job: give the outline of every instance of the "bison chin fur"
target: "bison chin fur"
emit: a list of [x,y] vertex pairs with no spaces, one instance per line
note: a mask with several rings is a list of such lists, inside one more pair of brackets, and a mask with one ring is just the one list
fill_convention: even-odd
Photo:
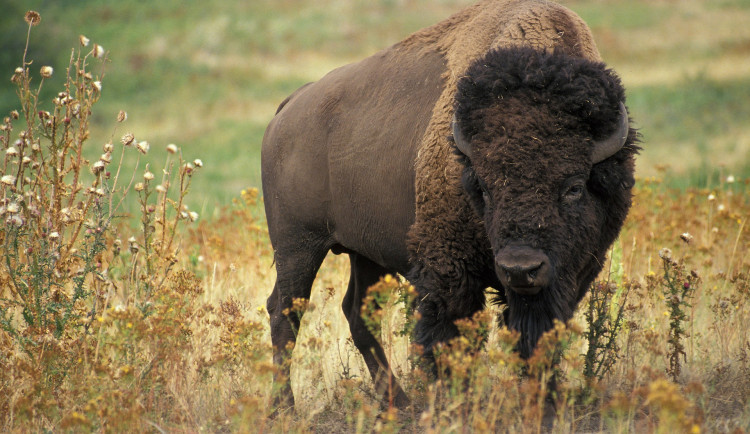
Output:
[[[568,303],[553,301],[557,297],[544,296],[539,294],[531,296],[520,295],[509,291],[506,297],[508,301],[504,315],[504,320],[509,329],[519,331],[521,335],[516,347],[521,358],[525,360],[531,356],[539,340],[543,334],[553,328],[555,320],[564,321],[573,315],[573,309]],[[560,289],[556,286],[542,290],[551,293],[559,293]]]

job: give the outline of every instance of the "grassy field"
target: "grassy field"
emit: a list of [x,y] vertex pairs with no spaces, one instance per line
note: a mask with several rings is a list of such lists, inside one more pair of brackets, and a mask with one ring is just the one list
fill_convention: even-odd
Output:
[[[131,113],[126,127],[137,136],[161,147],[174,141],[192,158],[202,158],[206,164],[204,181],[194,186],[192,203],[211,212],[248,186],[259,187],[259,147],[264,129],[280,101],[300,85],[317,79],[333,68],[364,57],[472,3],[468,0],[426,1],[348,1],[328,0],[314,3],[294,1],[255,1],[244,5],[217,1],[189,2],[166,1],[147,5],[129,1],[84,1],[64,4],[29,0],[22,7],[40,9],[46,22],[32,38],[30,53],[39,62],[54,63],[61,73],[79,34],[84,34],[111,51],[102,101],[92,128],[92,142],[104,142],[111,136],[110,122],[121,109]],[[655,175],[657,165],[667,165],[674,173],[669,180],[680,186],[706,186],[723,166],[724,172],[750,176],[750,131],[746,119],[750,118],[750,29],[745,24],[750,16],[750,5],[745,1],[567,1],[563,3],[578,13],[591,25],[603,57],[624,79],[632,113],[647,142],[638,169],[642,176]],[[0,29],[9,48],[18,48],[25,36],[22,23]],[[8,112],[16,95],[7,87],[0,96],[0,110]],[[13,71],[20,59],[10,57],[5,49],[2,58],[5,71]],[[14,6],[17,16],[25,12],[19,4]],[[2,19],[8,23],[14,14],[8,13]]]
[[[461,341],[443,359],[457,376],[427,387],[409,363],[407,340],[395,333],[404,327],[403,307],[390,300],[381,337],[414,406],[405,412],[383,411],[374,399],[362,358],[354,350],[340,306],[348,276],[348,259],[331,254],[318,275],[293,358],[292,380],[299,411],[268,419],[271,366],[267,315],[263,306],[274,281],[271,250],[261,210],[259,156],[261,137],[279,102],[300,85],[319,78],[330,69],[364,57],[472,3],[466,0],[355,0],[226,2],[99,0],[57,3],[32,0],[5,4],[0,19],[0,68],[9,78],[21,63],[28,27],[22,17],[29,8],[39,11],[43,21],[32,30],[28,53],[36,90],[42,64],[56,69],[41,89],[39,110],[52,110],[80,33],[108,50],[100,97],[87,121],[81,154],[95,163],[108,140],[117,144],[126,131],[151,144],[150,153],[127,152],[122,171],[142,178],[146,162],[159,178],[162,166],[178,157],[165,151],[168,143],[178,144],[186,163],[198,158],[204,163],[191,179],[186,209],[174,205],[183,191],[143,198],[143,191],[114,190],[113,196],[125,195],[129,217],[102,224],[113,211],[69,187],[70,196],[80,197],[87,217],[59,224],[60,243],[50,241],[51,231],[28,214],[23,226],[0,230],[5,265],[0,272],[0,427],[5,431],[400,431],[601,431],[750,431],[750,238],[747,219],[750,214],[750,25],[750,4],[747,0],[697,1],[563,1],[590,24],[604,60],[619,72],[628,91],[628,106],[644,138],[634,207],[603,275],[606,304],[597,317],[612,322],[618,306],[625,306],[617,340],[602,353],[620,356],[605,375],[585,376],[586,350],[599,344],[588,332],[611,329],[612,323],[594,326],[584,313],[596,311],[596,298],[584,300],[572,328],[549,337],[564,348],[556,417],[546,416],[541,390],[550,371],[548,354],[540,354],[528,380],[518,381],[521,364],[508,350],[509,333],[491,327],[486,347],[475,356],[460,360]],[[22,129],[23,113],[14,82],[0,86],[0,112],[22,111],[12,136]],[[199,223],[178,218],[187,209],[199,212]],[[63,205],[48,204],[50,214],[64,220]],[[393,281],[380,288],[396,292],[405,287]],[[469,323],[468,336],[486,333]],[[92,58],[90,71],[100,75],[99,62]],[[127,121],[116,123],[119,110],[128,112]],[[80,176],[89,182],[88,165]]]

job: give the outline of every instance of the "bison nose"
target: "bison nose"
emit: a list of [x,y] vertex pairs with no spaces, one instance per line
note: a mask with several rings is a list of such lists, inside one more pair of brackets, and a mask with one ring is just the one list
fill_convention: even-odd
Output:
[[550,283],[551,275],[551,266],[548,256],[539,250],[528,247],[509,246],[499,251],[495,258],[498,276],[505,287],[521,295],[532,295],[536,294]]

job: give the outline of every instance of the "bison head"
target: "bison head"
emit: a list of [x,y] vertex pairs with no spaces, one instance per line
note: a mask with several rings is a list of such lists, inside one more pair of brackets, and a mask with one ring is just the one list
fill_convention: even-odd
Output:
[[624,91],[617,76],[602,64],[556,52],[548,52],[525,48],[492,50],[473,64],[459,81],[453,123],[454,142],[465,166],[462,181],[474,208],[484,224],[494,260],[491,264],[503,289],[499,295],[502,302],[507,304],[506,320],[510,328],[521,331],[520,354],[528,358],[541,334],[552,327],[554,319],[567,321],[602,266],[607,250],[618,234],[630,206],[637,135],[630,127],[624,103]]

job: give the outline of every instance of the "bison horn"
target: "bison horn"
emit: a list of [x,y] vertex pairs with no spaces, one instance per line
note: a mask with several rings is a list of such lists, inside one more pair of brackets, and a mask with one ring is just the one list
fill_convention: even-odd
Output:
[[607,138],[601,141],[595,142],[592,154],[592,161],[594,165],[610,157],[620,150],[625,144],[629,131],[629,119],[627,110],[624,104],[621,101],[620,106],[620,118],[618,126],[614,133]]
[[454,113],[452,121],[452,132],[455,144],[459,150],[471,160],[471,148],[470,144],[463,135],[460,130],[457,119],[455,113]]

